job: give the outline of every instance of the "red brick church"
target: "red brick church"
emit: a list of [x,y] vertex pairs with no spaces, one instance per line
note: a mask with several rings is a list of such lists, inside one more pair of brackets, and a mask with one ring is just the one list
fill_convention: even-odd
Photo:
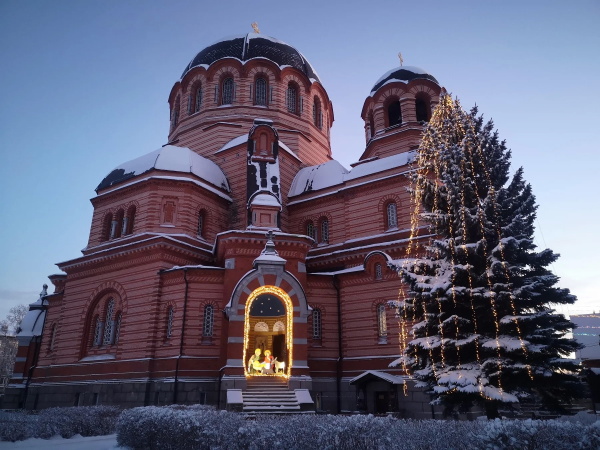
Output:
[[[258,380],[275,380],[293,392],[304,410],[394,412],[409,418],[431,414],[427,399],[414,390],[400,368],[387,367],[399,354],[399,323],[387,302],[398,298],[399,276],[386,263],[402,257],[411,229],[407,175],[425,123],[437,103],[441,88],[434,77],[415,67],[396,67],[380,77],[373,86],[363,86],[366,98],[360,114],[364,121],[365,149],[359,160],[347,169],[333,158],[329,132],[334,120],[333,106],[314,68],[296,48],[263,34],[251,33],[218,42],[201,50],[186,67],[169,94],[170,124],[167,145],[116,167],[97,185],[89,241],[79,257],[57,264],[63,273],[50,276],[54,293],[43,290],[22,324],[15,373],[3,402],[3,408],[114,404],[126,406],[203,403],[234,408]],[[250,360],[260,350],[259,365]],[[269,350],[272,361],[261,360]]]

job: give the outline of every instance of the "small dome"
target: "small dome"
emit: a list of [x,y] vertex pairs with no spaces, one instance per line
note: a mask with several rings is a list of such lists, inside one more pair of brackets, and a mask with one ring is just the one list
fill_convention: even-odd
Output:
[[249,204],[256,206],[265,206],[276,207],[281,209],[281,204],[279,200],[272,194],[267,192],[262,192],[252,197]]
[[228,191],[230,191],[228,182],[223,172],[218,165],[212,161],[197,154],[188,148],[166,145],[166,146],[135,159],[124,163],[112,170],[101,182],[96,189],[97,192],[101,190],[148,172],[152,170],[159,170],[193,174],[199,178],[213,185]]
[[382,86],[390,82],[400,82],[407,83],[415,79],[426,79],[432,81],[437,84],[439,84],[435,78],[422,69],[414,66],[401,66],[390,70],[380,77],[374,85],[371,91],[371,95],[375,93]]
[[275,63],[281,68],[288,66],[294,67],[306,75],[312,81],[320,81],[316,72],[306,58],[295,48],[281,41],[263,34],[253,33],[225,38],[201,50],[186,67],[181,77],[182,78],[193,68],[199,66],[208,66],[221,59],[229,57],[237,59],[243,62],[258,58],[267,59]]

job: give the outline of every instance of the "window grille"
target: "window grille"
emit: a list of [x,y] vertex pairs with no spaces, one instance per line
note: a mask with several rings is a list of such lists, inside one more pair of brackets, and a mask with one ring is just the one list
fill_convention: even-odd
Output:
[[382,275],[382,268],[381,264],[377,263],[375,266],[375,279],[379,280],[383,278]]
[[187,108],[188,115],[190,115],[194,112],[192,108],[193,103],[193,99],[191,93],[188,97],[188,101]]
[[95,320],[94,335],[93,345],[96,346],[100,346],[102,343],[103,322],[101,321],[99,316],[96,316]]
[[316,97],[314,98],[313,109],[313,122],[316,127],[320,129],[322,128],[322,116],[321,105],[320,100]]
[[312,221],[311,221],[307,223],[306,230],[306,235],[316,240],[316,232],[314,225]]
[[223,81],[222,88],[222,99],[221,104],[225,105],[233,103],[234,85],[233,78],[227,78]]
[[260,105],[267,106],[267,81],[263,78],[257,78],[255,85],[255,104]]
[[292,85],[289,85],[287,91],[287,108],[289,112],[296,114],[298,114],[298,95],[296,87]]
[[328,243],[329,241],[329,224],[327,219],[323,219],[321,223],[321,242],[324,243]]
[[118,344],[120,335],[120,330],[122,319],[122,314],[120,311],[117,315],[116,323],[115,328],[115,332],[114,343],[117,344]]
[[179,119],[180,99],[181,98],[177,97],[175,104],[171,113],[171,129],[173,129],[177,126]]
[[196,93],[195,104],[195,112],[201,111],[200,110],[200,109],[202,102],[202,89],[200,85],[197,89]]
[[385,305],[380,303],[377,307],[378,329],[378,334],[380,338],[385,338],[387,335],[387,325]]
[[387,228],[390,229],[397,228],[397,208],[396,203],[391,202],[387,206]]
[[204,309],[203,334],[204,337],[209,337],[213,336],[213,325],[214,309],[212,305],[206,305]]
[[198,236],[202,237],[204,232],[204,211],[200,211],[198,217],[198,223],[197,232]]
[[127,215],[127,224],[126,228],[124,227],[125,231],[124,234],[132,234],[133,232],[134,223],[135,219],[136,207],[132,205],[128,210]]
[[313,333],[313,339],[321,339],[322,337],[322,329],[321,310],[319,309],[313,309],[312,317],[313,321],[312,325]]
[[168,309],[167,318],[167,324],[166,337],[167,339],[171,337],[172,335],[173,329],[174,315],[174,311],[173,307],[169,307]]
[[105,321],[105,325],[103,343],[105,345],[109,345],[113,344],[114,334],[113,336],[114,328],[113,314],[114,310],[114,301],[111,297],[108,302],[107,307]]

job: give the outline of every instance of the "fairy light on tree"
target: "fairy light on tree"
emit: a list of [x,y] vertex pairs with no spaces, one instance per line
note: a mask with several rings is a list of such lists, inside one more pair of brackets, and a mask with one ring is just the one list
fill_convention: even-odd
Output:
[[[489,417],[497,417],[499,404],[514,404],[524,399],[539,401],[556,410],[561,403],[578,395],[580,387],[576,377],[579,365],[567,357],[580,347],[575,341],[566,337],[574,325],[562,315],[554,313],[551,304],[572,304],[576,299],[568,290],[556,287],[558,279],[547,267],[559,257],[549,249],[537,251],[533,242],[534,224],[537,206],[529,184],[524,181],[522,168],[510,177],[510,152],[498,137],[491,121],[485,123],[474,108],[469,114],[447,93],[443,92],[426,129],[416,157],[417,167],[411,179],[411,194],[413,202],[411,241],[407,248],[405,258],[394,263],[407,287],[401,289],[398,313],[401,319],[413,326],[409,332],[402,331],[400,338],[403,356],[392,364],[409,369],[417,380],[447,409],[464,409],[477,402],[484,406]],[[429,226],[429,234],[435,236],[422,248],[424,223]]]

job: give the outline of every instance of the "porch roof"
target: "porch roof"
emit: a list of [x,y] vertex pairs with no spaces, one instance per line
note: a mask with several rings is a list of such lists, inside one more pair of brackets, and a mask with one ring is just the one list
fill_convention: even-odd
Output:
[[405,384],[406,376],[393,375],[386,372],[375,370],[369,370],[364,372],[356,377],[352,378],[349,383],[350,385],[355,384],[359,384],[368,382],[373,381],[382,380],[395,385],[401,385]]

